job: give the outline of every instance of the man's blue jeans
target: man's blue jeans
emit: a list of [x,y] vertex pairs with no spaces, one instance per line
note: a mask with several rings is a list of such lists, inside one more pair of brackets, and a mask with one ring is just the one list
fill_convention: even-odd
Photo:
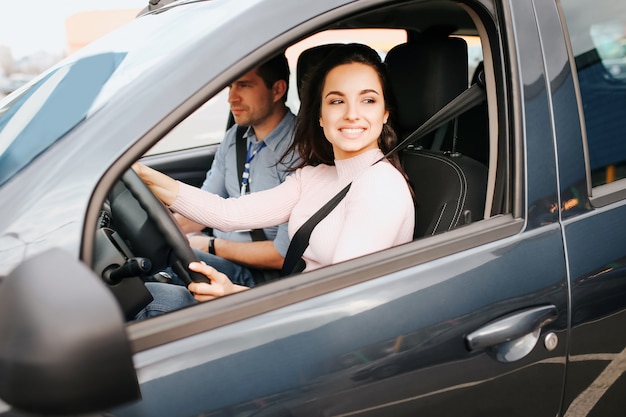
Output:
[[153,296],[153,301],[141,310],[135,317],[136,321],[152,317],[193,305],[198,304],[191,293],[185,286],[156,282],[145,282],[146,287]]

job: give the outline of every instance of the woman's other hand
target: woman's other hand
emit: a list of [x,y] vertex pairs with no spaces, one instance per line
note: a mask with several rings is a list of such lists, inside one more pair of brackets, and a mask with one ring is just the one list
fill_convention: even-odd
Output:
[[226,275],[207,265],[203,262],[193,262],[189,264],[189,269],[195,272],[201,273],[211,280],[211,284],[196,282],[189,284],[188,287],[189,291],[194,295],[195,300],[200,302],[209,301],[226,295],[250,289],[247,287],[233,284]]

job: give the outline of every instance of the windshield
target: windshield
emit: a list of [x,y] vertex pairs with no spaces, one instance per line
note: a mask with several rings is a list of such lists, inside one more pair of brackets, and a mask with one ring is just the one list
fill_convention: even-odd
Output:
[[217,0],[201,4],[193,2],[142,16],[114,32],[100,39],[67,58],[20,89],[0,101],[0,185],[4,184],[39,155],[100,108],[106,105],[113,96],[163,61],[171,58],[176,51],[192,44],[229,21],[229,17],[242,7],[252,4],[255,0],[233,2]]

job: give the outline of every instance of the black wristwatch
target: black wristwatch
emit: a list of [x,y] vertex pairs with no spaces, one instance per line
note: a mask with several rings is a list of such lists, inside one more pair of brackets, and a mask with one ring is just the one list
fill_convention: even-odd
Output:
[[207,252],[213,255],[215,255],[215,248],[214,243],[215,237],[211,236],[209,238]]

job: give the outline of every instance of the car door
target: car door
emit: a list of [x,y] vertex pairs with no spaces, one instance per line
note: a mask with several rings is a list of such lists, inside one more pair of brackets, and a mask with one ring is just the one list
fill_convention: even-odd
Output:
[[559,197],[548,78],[546,74],[539,33],[527,29],[537,24],[532,0],[487,6],[501,17],[497,28],[511,40],[503,52],[498,39],[490,38],[492,62],[487,65],[490,83],[500,94],[488,104],[496,107],[500,123],[498,157],[506,166],[501,172],[508,209],[496,216],[444,234],[419,240],[372,255],[266,285],[253,290],[140,323],[129,324],[128,333],[136,350],[135,359],[144,399],[112,411],[118,416],[203,415],[215,416],[266,415],[312,416],[322,415],[405,416],[413,415],[554,416],[560,412],[566,361],[568,330],[568,280],[562,230],[558,215]]
[[620,330],[626,322],[626,271],[623,266],[626,255],[626,231],[624,220],[626,214],[624,169],[626,154],[623,137],[626,133],[626,75],[621,68],[626,59],[626,7],[623,3],[602,1],[591,4],[572,0],[563,0],[558,3],[563,25],[556,20],[543,22],[542,31],[552,30],[555,37],[561,36],[569,42],[571,50],[560,46],[550,69],[555,80],[561,67],[568,74],[554,102],[559,160],[561,207],[572,291],[571,340],[564,407],[568,415],[603,416],[619,416],[625,404],[622,394],[626,386],[623,361],[626,350],[626,338]]

